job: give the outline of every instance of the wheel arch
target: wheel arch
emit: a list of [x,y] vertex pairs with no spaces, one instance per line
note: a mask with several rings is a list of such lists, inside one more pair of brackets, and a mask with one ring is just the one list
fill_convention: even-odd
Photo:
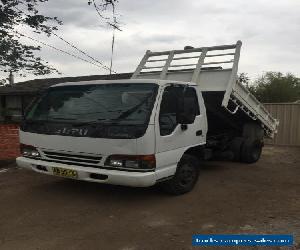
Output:
[[196,145],[198,146],[194,146],[190,147],[184,151],[183,156],[182,154],[181,158],[185,155],[190,155],[195,157],[199,160],[204,160],[205,158],[205,146],[203,145]]

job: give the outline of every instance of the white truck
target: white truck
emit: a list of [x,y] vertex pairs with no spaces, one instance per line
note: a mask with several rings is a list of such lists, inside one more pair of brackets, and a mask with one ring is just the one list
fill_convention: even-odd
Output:
[[197,48],[187,47],[183,50],[156,52],[147,51],[131,78],[124,80],[109,80],[63,83],[52,86],[29,108],[20,128],[21,157],[17,157],[17,165],[41,173],[94,182],[128,186],[145,187],[161,183],[163,188],[172,194],[182,194],[191,190],[196,183],[201,162],[216,157],[226,157],[232,160],[248,163],[254,163],[260,158],[264,137],[272,137],[276,132],[278,123],[247,89],[237,81],[238,64],[242,42],[238,40],[237,44]]

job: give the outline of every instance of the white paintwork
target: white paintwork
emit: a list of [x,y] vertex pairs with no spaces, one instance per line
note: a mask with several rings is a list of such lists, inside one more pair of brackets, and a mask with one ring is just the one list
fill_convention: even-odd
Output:
[[[204,145],[206,141],[207,126],[206,111],[201,93],[198,91],[198,100],[200,108],[200,115],[196,116],[194,124],[189,124],[187,130],[182,130],[181,125],[177,125],[174,131],[169,135],[161,136],[160,133],[159,122],[159,118],[157,114],[155,122],[155,129],[157,132],[155,133],[156,139],[157,166],[157,170],[171,166],[176,166],[181,158],[183,154],[188,148],[199,145]],[[202,130],[203,134],[202,136],[196,136],[196,131]],[[161,90],[159,98],[161,102],[163,90],[164,92],[165,85]],[[156,113],[159,114],[160,108],[159,106]],[[175,174],[175,168],[174,171]]]
[[[236,80],[241,43],[239,40],[236,44],[192,49],[188,50],[178,50],[159,52],[147,51],[133,75],[132,79],[107,81],[103,80],[63,83],[52,86],[61,86],[95,84],[136,83],[154,83],[159,85],[158,92],[146,132],[142,137],[135,139],[113,139],[91,138],[51,135],[44,135],[24,132],[20,131],[20,143],[36,146],[41,155],[42,159],[38,160],[21,157],[17,158],[17,164],[21,167],[41,173],[52,175],[52,167],[58,167],[76,170],[80,180],[131,186],[150,186],[162,179],[171,177],[175,174],[178,163],[186,151],[192,147],[206,144],[207,124],[206,110],[201,91],[225,91],[222,107],[227,108],[229,100],[234,102],[238,100],[237,106],[253,119],[259,119],[270,136],[276,131],[277,123],[245,87],[237,83]],[[200,115],[196,117],[194,123],[188,125],[188,129],[183,131],[179,124],[171,135],[160,136],[159,119],[160,105],[165,87],[173,83],[193,86],[197,92],[200,111]],[[148,155],[155,154],[156,160],[156,170],[152,172],[130,172],[114,170],[101,169],[107,157],[114,154],[137,155]],[[96,167],[89,167],[44,161],[48,158],[44,153],[45,150],[54,152],[69,153],[85,156],[102,156],[101,160]],[[186,66],[195,66],[194,70],[173,70],[181,67],[171,64],[175,61],[191,59],[197,59],[196,63],[180,64]],[[144,69],[158,68],[145,66],[150,62],[166,62],[157,72],[143,73]],[[222,64],[232,62],[232,67],[227,69],[207,69],[202,66],[214,64]],[[109,176],[106,180],[96,180],[89,177],[92,172]],[[235,50],[234,54],[231,52],[208,54],[216,50]],[[233,60],[221,60],[221,56],[234,56]],[[47,172],[36,169],[37,164],[46,167]],[[151,57],[167,55],[166,59],[148,59]],[[220,58],[220,60],[213,60],[205,63],[205,59],[214,57]],[[185,55],[196,52],[201,53],[197,56]],[[197,130],[202,130],[202,136],[196,136]]]
[[[156,181],[156,172],[149,172],[145,173],[131,172],[112,170],[99,169],[95,168],[83,167],[75,165],[68,165],[60,163],[48,162],[40,160],[36,160],[22,157],[19,157],[15,160],[20,167],[40,173],[44,174],[53,175],[52,167],[60,167],[66,169],[70,169],[78,171],[78,179],[86,181],[104,183],[109,184],[130,186],[143,187],[154,185]],[[108,179],[104,180],[97,180],[89,177],[91,173],[101,174],[108,175]],[[42,171],[35,167],[39,165],[47,168],[48,172]]]
[[[197,48],[185,50],[177,50],[158,52],[152,52],[148,50],[133,75],[131,79],[156,79],[173,80],[197,83],[200,87],[201,91],[225,91],[222,102],[222,106],[230,113],[234,115],[237,110],[240,109],[253,120],[259,120],[265,131],[265,135],[272,138],[277,131],[279,122],[275,119],[270,114],[243,85],[237,82],[238,66],[242,42],[238,40],[236,44]],[[193,64],[187,64],[183,61],[187,59],[198,59],[198,62]],[[233,111],[228,109],[230,99],[237,105]],[[218,66],[229,65],[224,68],[217,69],[215,68],[208,68],[204,69],[204,66],[209,66],[213,65]],[[149,67],[148,64],[152,62],[161,62],[166,62],[162,65]],[[154,60],[155,56],[169,56],[165,59]],[[197,57],[190,53],[197,53],[200,53]],[[234,53],[227,53],[228,50],[234,50]],[[153,72],[146,71],[150,69],[157,70]],[[225,51],[226,53],[221,53],[218,51]],[[231,56],[234,58],[227,59]],[[186,66],[190,66],[187,70]],[[213,53],[208,55],[208,52]],[[181,57],[174,57],[177,55]]]
[[200,82],[200,74],[201,68],[204,63],[205,58],[207,53],[207,49],[205,47],[201,53],[200,57],[199,58],[195,69],[193,74],[192,79],[191,81],[194,82]]
[[[207,125],[206,112],[205,107],[201,93],[195,84],[188,84],[196,88],[201,115],[197,116],[194,124],[189,125],[188,130],[184,131],[178,125],[174,132],[169,136],[160,136],[159,131],[158,114],[160,110],[161,97],[165,87],[172,83],[181,84],[185,85],[189,83],[159,80],[161,81],[146,80],[142,82],[156,82],[159,86],[158,93],[146,132],[142,137],[135,139],[113,139],[91,138],[51,135],[44,135],[20,131],[20,142],[24,144],[36,146],[43,159],[50,159],[44,154],[44,150],[61,153],[70,153],[80,155],[101,156],[102,158],[97,166],[103,167],[106,159],[110,155],[116,154],[137,155],[144,155],[155,154],[156,158],[156,168],[155,172],[146,173],[130,172],[114,170],[99,169],[92,167],[81,167],[81,166],[50,162],[21,157],[17,158],[17,164],[21,167],[45,174],[52,175],[52,167],[61,167],[67,169],[72,169],[78,171],[78,179],[88,181],[120,185],[135,186],[149,186],[153,185],[159,180],[174,175],[176,171],[177,165],[184,152],[191,147],[205,144],[206,140]],[[108,179],[103,181],[90,178],[90,173],[95,173],[108,175]],[[42,171],[36,168],[37,164],[46,167],[48,171]],[[204,136],[195,136],[196,131],[202,129]],[[98,84],[108,83],[108,81],[102,81]],[[124,83],[132,82],[132,80],[125,80]],[[72,85],[71,83],[59,84],[62,85]],[[141,80],[136,81],[141,82]]]
[[26,144],[33,145],[38,148],[48,150],[52,150],[64,152],[73,152],[77,154],[89,154],[106,156],[112,154],[136,154],[137,149],[136,146],[136,139],[107,139],[99,138],[77,137],[66,136],[52,135],[43,135],[39,134],[20,131],[20,143]]

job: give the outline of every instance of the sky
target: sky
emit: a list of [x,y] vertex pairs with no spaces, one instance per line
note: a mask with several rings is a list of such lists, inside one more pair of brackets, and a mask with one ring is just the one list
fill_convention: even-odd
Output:
[[[147,49],[154,51],[180,49],[187,45],[197,47],[230,44],[234,44],[238,39],[243,42],[240,59],[239,72],[246,72],[253,80],[267,71],[273,71],[290,72],[300,77],[300,0],[294,0],[216,0],[212,1],[194,0],[162,0],[158,1],[140,0],[119,0],[116,7],[116,12],[121,23],[122,32],[116,31],[115,49],[113,60],[113,69],[119,73],[124,72],[133,72]],[[88,5],[88,0],[50,0],[39,6],[41,13],[51,16],[56,16],[64,22],[57,33],[106,65],[110,64],[112,31],[100,19],[92,5]],[[29,74],[25,77],[15,77],[16,82],[37,78],[61,77],[86,75],[107,74],[108,71],[56,51],[44,46],[39,55],[60,71],[61,75],[54,74],[43,76],[34,76]],[[25,33],[47,43],[81,56],[80,54],[57,38],[33,34],[30,30],[24,29]],[[25,39],[24,42],[32,44],[30,40]],[[0,76],[4,78],[2,71]]]

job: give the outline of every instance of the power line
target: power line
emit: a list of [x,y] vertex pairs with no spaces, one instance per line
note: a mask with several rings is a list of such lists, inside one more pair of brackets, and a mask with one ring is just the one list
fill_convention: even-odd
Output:
[[[95,62],[99,64],[105,69],[109,71],[114,73],[118,73],[116,71],[112,70],[112,65],[109,66],[111,67],[106,66],[105,64],[91,56],[84,51],[80,49],[73,44],[55,33],[52,32],[51,34],[55,35],[57,37],[61,40],[63,41],[70,46],[86,56],[91,59]],[[98,65],[89,61],[85,59],[75,55],[63,50],[57,48],[53,46],[42,42],[38,40],[31,37],[26,36],[16,31],[15,32],[22,36],[27,37],[27,38],[42,44],[49,47],[66,54],[78,59],[92,64],[98,67],[100,67]],[[93,0],[94,4],[95,7],[99,16],[104,19],[108,19],[106,17],[102,16],[96,4]],[[18,11],[23,12],[15,6],[14,6]]]
[[113,70],[100,61],[91,56],[84,51],[80,49],[76,46],[70,42],[60,36],[55,33],[51,33],[55,36],[70,46],[78,51],[84,55],[88,57],[99,64],[104,68],[107,70],[111,71],[115,73],[117,73],[117,72]]
[[14,32],[18,34],[19,34],[19,35],[29,39],[33,41],[37,42],[44,45],[45,46],[49,47],[62,53],[66,54],[75,58],[91,64],[103,69],[103,68],[107,70],[110,70],[106,68],[104,68],[101,64],[101,66],[95,63],[78,56],[71,53],[55,47],[51,45],[44,42],[40,41],[36,39],[20,33],[21,32],[15,31]]

